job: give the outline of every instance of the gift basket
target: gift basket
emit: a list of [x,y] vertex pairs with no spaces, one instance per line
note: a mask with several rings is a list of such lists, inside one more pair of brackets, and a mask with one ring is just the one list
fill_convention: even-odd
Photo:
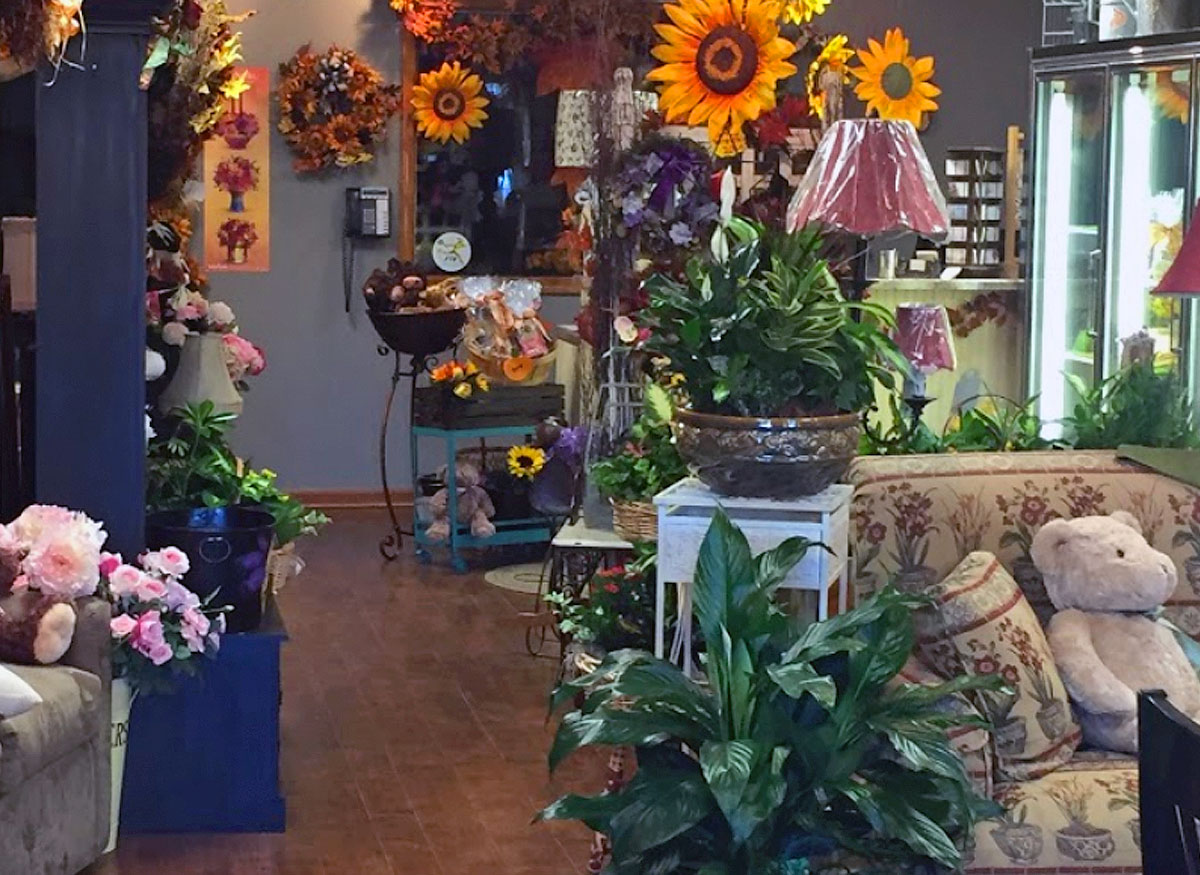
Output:
[[541,284],[533,280],[513,279],[500,282],[491,277],[471,277],[460,280],[461,291],[469,303],[464,338],[470,359],[487,378],[499,385],[534,386],[547,382],[552,377],[557,348],[548,327],[537,314],[541,304]]

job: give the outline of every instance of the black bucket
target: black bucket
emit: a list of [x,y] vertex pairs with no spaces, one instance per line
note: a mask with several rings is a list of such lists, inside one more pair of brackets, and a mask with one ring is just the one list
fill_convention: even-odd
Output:
[[147,547],[152,550],[174,545],[188,554],[191,568],[181,582],[203,600],[216,593],[212,607],[230,606],[234,609],[226,617],[229,632],[246,632],[256,630],[261,621],[266,597],[267,560],[273,539],[274,519],[269,512],[241,507],[220,507],[150,513],[146,521]]

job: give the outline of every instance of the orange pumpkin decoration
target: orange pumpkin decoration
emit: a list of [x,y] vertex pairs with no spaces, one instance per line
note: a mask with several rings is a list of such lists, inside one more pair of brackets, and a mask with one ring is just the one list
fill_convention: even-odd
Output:
[[533,359],[527,356],[516,356],[504,360],[502,368],[506,378],[513,382],[518,383],[528,380],[532,375],[535,367]]

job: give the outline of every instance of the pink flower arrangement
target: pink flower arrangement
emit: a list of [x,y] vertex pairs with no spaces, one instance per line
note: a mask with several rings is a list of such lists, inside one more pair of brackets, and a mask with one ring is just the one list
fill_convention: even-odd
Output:
[[214,172],[213,181],[218,189],[231,193],[243,193],[257,189],[259,180],[259,169],[257,163],[247,158],[240,156],[235,156],[221,161]]
[[191,569],[187,554],[173,546],[143,554],[136,565],[124,563],[119,555],[103,554],[100,566],[104,574],[104,591],[113,606],[113,616],[110,625],[114,648],[114,677],[128,677],[139,687],[161,685],[167,674],[194,673],[196,657],[216,655],[225,626],[223,614],[208,609],[196,594],[187,589],[180,580]]
[[226,363],[232,380],[237,384],[243,384],[246,376],[256,376],[262,373],[266,366],[264,353],[259,347],[235,333],[228,333],[223,336]]
[[73,599],[95,594],[100,578],[99,569],[101,550],[107,537],[101,525],[82,514],[61,507],[33,504],[8,526],[0,526],[0,587],[11,586],[15,589],[31,589],[50,595]]

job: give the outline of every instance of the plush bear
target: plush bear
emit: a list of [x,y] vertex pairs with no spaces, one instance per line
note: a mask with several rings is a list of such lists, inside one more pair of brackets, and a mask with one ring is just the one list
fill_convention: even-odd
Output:
[[[481,485],[483,478],[478,468],[469,462],[458,462],[456,466],[457,512],[459,523],[469,523],[472,536],[483,538],[490,537],[496,533],[495,525],[491,522],[495,509],[490,497]],[[434,518],[426,533],[430,539],[438,541],[448,540],[450,532],[450,522],[448,518],[448,490],[444,487],[432,497],[431,502]]]
[[1200,680],[1170,628],[1152,618],[1177,588],[1177,571],[1171,559],[1148,545],[1134,516],[1120,510],[1109,517],[1097,516],[1051,521],[1035,535],[1031,557],[1044,578],[1048,594],[1057,611],[1048,625],[1048,637],[1057,666],[1076,709],[1086,742],[1097,748],[1130,753],[1137,753],[1137,693],[1145,689],[1164,689],[1175,707],[1187,714],[1200,719]]
[[77,619],[75,609],[69,600],[33,592],[26,592],[13,595],[5,599],[0,610],[0,661],[21,664],[53,664],[60,660],[69,648],[74,634]]

